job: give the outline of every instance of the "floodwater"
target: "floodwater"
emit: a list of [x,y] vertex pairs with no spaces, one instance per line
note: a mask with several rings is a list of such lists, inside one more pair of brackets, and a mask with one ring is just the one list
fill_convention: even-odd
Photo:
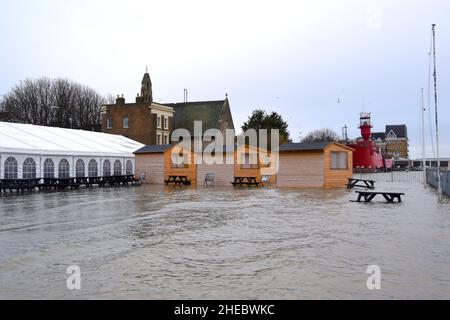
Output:
[[[399,298],[450,299],[450,201],[438,202],[434,191],[418,183],[378,183],[378,189],[400,190],[407,193],[402,204],[386,204],[379,200],[370,204],[349,202],[356,196],[349,190],[245,189],[221,188],[198,189],[152,186],[96,189],[22,195],[0,195],[0,298],[25,299],[386,299]],[[76,264],[81,268],[81,290],[67,290],[67,267]],[[368,290],[366,282],[369,276],[366,272],[369,265],[378,265],[381,270],[381,290]]]

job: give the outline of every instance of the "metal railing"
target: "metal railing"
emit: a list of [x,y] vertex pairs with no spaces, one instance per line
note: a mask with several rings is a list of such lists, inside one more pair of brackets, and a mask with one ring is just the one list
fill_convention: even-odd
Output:
[[361,173],[355,172],[354,174],[354,178],[369,180],[372,180],[380,182],[419,182],[424,183],[424,176],[423,171],[392,171],[390,172],[377,172],[369,173],[359,172]]
[[[450,171],[442,171],[440,172],[441,176],[441,185],[443,194],[450,197]],[[437,168],[427,168],[426,171],[426,177],[427,183],[431,186],[435,188],[438,188],[438,173]]]

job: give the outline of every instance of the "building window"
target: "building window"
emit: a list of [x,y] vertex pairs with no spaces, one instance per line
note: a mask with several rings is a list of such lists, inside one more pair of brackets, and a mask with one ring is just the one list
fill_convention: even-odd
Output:
[[166,116],[164,116],[164,129],[168,130],[168,117]]
[[36,177],[36,165],[35,161],[31,158],[29,158],[25,160],[23,164],[23,178],[26,179],[35,179]]
[[44,163],[44,178],[54,178],[55,175],[54,174],[55,169],[54,162],[53,163],[52,159],[46,159]]
[[18,164],[16,159],[12,157],[10,157],[6,159],[4,166],[4,179],[18,179]]
[[169,136],[168,135],[164,135],[164,144],[167,145],[169,144]]
[[331,152],[331,169],[334,170],[347,170],[348,168],[348,153],[346,152]]
[[59,162],[58,169],[58,177],[62,179],[69,178],[70,178],[70,166],[69,162],[65,159],[63,159]]
[[123,128],[127,129],[128,127],[129,129],[129,119],[128,117],[124,117],[123,120]]
[[76,163],[76,177],[78,178],[85,177],[85,164],[83,160],[79,159]]
[[158,133],[157,136],[157,145],[161,145],[162,143],[162,138],[161,134]]
[[113,127],[113,120],[112,118],[108,118],[107,121],[107,129],[112,129]]
[[180,154],[173,153],[172,156],[172,168],[186,168],[188,167],[187,162],[188,164],[188,154],[184,154],[183,152],[178,153]]
[[157,116],[157,128],[159,128],[160,130],[161,126],[161,116]]
[[111,176],[111,164],[109,160],[105,160],[103,166],[103,175],[104,177],[108,177]]
[[258,169],[259,167],[259,166],[257,162],[257,157],[256,153],[251,155],[248,153],[244,153],[246,154],[242,154],[242,163],[241,168],[244,169]]
[[116,160],[114,163],[114,176],[121,176],[122,174],[122,166],[120,160]]
[[126,174],[129,175],[133,175],[133,164],[131,160],[128,160],[126,163]]
[[98,175],[98,164],[96,160],[93,159],[89,161],[88,168],[88,173],[89,177],[97,177]]

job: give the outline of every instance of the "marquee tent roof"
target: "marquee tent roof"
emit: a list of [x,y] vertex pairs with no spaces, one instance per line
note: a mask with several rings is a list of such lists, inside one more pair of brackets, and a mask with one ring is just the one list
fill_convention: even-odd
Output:
[[91,156],[120,157],[134,157],[133,152],[145,146],[140,143],[122,136],[88,131],[50,127],[14,123],[0,122],[0,153],[23,154],[56,155]]

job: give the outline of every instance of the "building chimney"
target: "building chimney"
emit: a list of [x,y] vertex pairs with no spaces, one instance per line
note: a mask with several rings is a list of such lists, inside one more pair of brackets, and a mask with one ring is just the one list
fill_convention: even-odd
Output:
[[125,103],[125,99],[123,95],[123,93],[121,98],[119,95],[117,95],[116,102],[117,105],[124,105]]

